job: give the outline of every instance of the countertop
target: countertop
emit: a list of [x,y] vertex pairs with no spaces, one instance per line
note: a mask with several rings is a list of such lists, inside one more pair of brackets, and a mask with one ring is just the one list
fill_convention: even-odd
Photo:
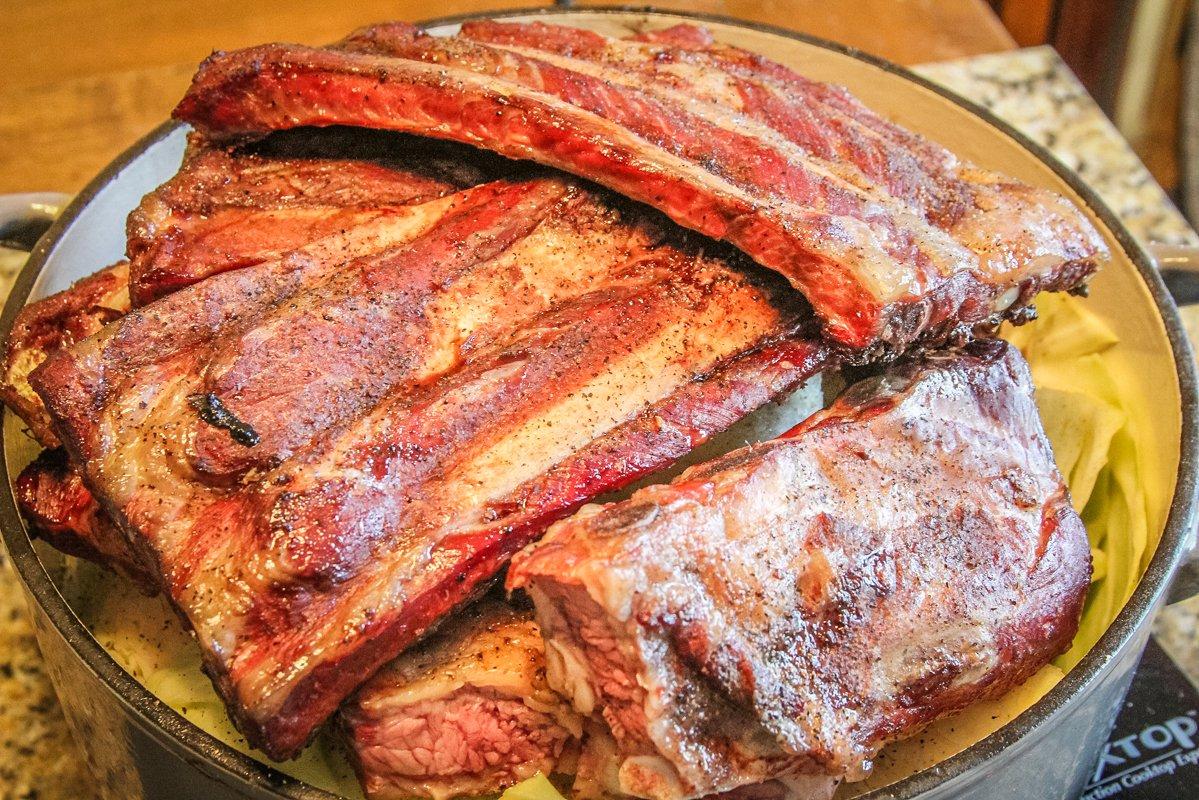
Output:
[[[1064,163],[1077,170],[1144,241],[1199,245],[1199,239],[1055,53],[1046,47],[953,60],[919,67],[919,72],[986,106],[1050,148]],[[0,799],[79,800],[90,796],[88,784],[39,659],[16,581],[0,550]],[[1158,623],[1158,634],[1163,644],[1199,681],[1199,600],[1171,607]],[[78,162],[45,183],[16,187],[0,153],[0,172],[6,182],[4,189],[78,188]],[[184,71],[165,66],[164,75],[175,69],[185,81]],[[5,112],[0,101],[0,121]]]

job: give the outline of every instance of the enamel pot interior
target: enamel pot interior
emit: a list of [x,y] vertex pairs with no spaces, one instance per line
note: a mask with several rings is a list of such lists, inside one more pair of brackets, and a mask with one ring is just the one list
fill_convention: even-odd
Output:
[[[1008,725],[957,756],[868,797],[909,798],[927,792],[1010,749],[1050,724],[1069,704],[1079,702],[1119,655],[1143,641],[1142,634],[1178,563],[1193,519],[1195,480],[1195,382],[1191,352],[1173,306],[1144,252],[1089,190],[1039,148],[985,112],[903,70],[833,44],[778,30],[710,17],[700,17],[718,39],[763,54],[813,78],[844,85],[876,111],[943,144],[964,159],[1062,193],[1084,208],[1108,241],[1114,260],[1093,282],[1090,305],[1120,336],[1117,352],[1142,378],[1121,390],[1138,394],[1149,411],[1145,445],[1155,454],[1162,492],[1148,500],[1163,528],[1159,547],[1136,593],[1091,654],[1037,704]],[[6,334],[19,307],[55,291],[124,255],[124,219],[142,196],[175,173],[183,150],[185,129],[168,123],[145,138],[110,166],[76,199],[35,250],[4,310],[3,329]],[[172,740],[172,745],[238,780],[283,797],[333,797],[291,780],[213,739],[146,692],[99,647],[65,602],[53,580],[58,557],[46,549],[32,545],[16,513],[9,481],[0,495],[0,516],[9,550],[31,596],[76,654],[126,705],[136,724]],[[525,19],[539,17],[615,35],[687,21],[677,14],[605,9],[552,11],[487,14]],[[32,455],[30,446],[11,415],[6,415],[4,468],[11,479]],[[435,32],[452,33],[461,19],[435,21]]]

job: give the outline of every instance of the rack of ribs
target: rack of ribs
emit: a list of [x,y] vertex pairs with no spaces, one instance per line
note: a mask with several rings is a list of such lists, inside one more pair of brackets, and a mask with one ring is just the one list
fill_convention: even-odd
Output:
[[697,238],[650,212],[551,176],[498,180],[418,203],[280,255],[210,276],[128,313],[88,339],[51,354],[30,378],[85,482],[195,633],[205,653],[207,670],[248,739],[275,759],[292,756],[362,681],[489,582],[512,554],[582,503],[672,462],[757,407],[823,369],[836,355],[815,334],[809,310],[785,282],[732,251]]
[[[129,293],[97,307],[84,283],[57,299],[80,330],[44,342],[35,323],[9,343],[6,382],[48,444],[63,443],[71,467],[47,456],[22,477],[22,498],[47,533],[162,590],[198,638],[209,674],[247,740],[277,760],[293,756],[363,681],[488,587],[510,558],[584,503],[667,466],[742,417],[833,363],[881,359],[1028,313],[1038,290],[1082,290],[1106,249],[1082,213],[1061,197],[976,168],[870,112],[850,96],[683,27],[621,41],[558,26],[480,23],[439,39],[402,24],[372,26],[327,49],[274,45],[211,57],[176,112],[196,127],[181,174],[148,197],[129,218],[129,262],[96,286]],[[759,522],[778,511],[809,519],[792,491],[769,509],[745,500],[744,481],[776,489],[791,469],[860,469],[889,453],[896,486],[918,465],[959,488],[964,473],[886,427],[908,408],[950,402],[926,387],[948,385],[961,409],[979,411],[988,396],[1015,482],[981,501],[1028,502],[1056,513],[1045,547],[1072,548],[1082,526],[1042,490],[1060,489],[1017,356],[980,344],[970,354],[930,359],[848,396],[790,437],[689,472],[671,487],[645,489],[617,511],[585,512],[522,561],[512,579],[537,593],[556,678],[585,714],[600,709],[619,764],[590,755],[592,783],[656,798],[824,793],[859,770],[881,743],[1024,677],[1069,638],[1086,551],[1041,554],[1026,574],[1060,566],[1032,589],[1007,572],[994,590],[1022,604],[1011,619],[971,620],[949,600],[923,608],[959,638],[925,659],[920,676],[885,672],[893,693],[854,680],[869,642],[892,647],[919,597],[910,582],[883,596],[888,567],[924,568],[923,554],[865,547],[938,533],[932,559],[974,558],[947,531],[963,523],[1015,565],[1027,537],[995,542],[1000,518],[1024,535],[1031,511],[981,520],[964,500],[897,530],[867,524],[849,498],[817,520],[800,548],[762,541],[718,564],[680,543],[653,555],[716,574],[743,562],[738,578],[769,583],[754,554],[799,558],[811,581],[771,593],[752,620],[722,619],[718,637],[700,614],[729,600],[698,579],[679,595],[630,594],[651,615],[615,632],[622,610],[591,601],[571,563],[540,574],[573,531],[589,542],[605,514],[613,552],[640,573],[636,512],[651,506],[664,525],[713,479],[715,513]],[[686,693],[686,709],[639,704],[638,689],[608,678],[643,667],[650,684]],[[825,463],[809,452],[840,435],[859,442],[862,462]],[[642,663],[615,663],[593,635],[656,646]],[[517,165],[465,145],[570,171],[627,197],[530,164]],[[577,631],[554,614],[557,602],[583,603]],[[812,664],[771,644],[809,637]],[[827,714],[809,700],[826,689],[849,699]],[[966,596],[983,596],[981,569],[957,580]],[[1046,612],[1038,642],[1019,614]],[[850,653],[828,635],[834,623],[859,645]],[[802,601],[828,617],[813,621],[793,612]],[[659,509],[646,499],[682,495]],[[53,317],[49,301],[30,320]],[[588,667],[604,679],[588,690]]]
[[[244,148],[214,148],[192,134],[179,173],[146,197],[128,218],[128,253],[130,258],[87,277],[63,291],[28,305],[20,312],[6,341],[0,373],[0,398],[23,419],[36,440],[49,449],[59,445],[41,400],[28,384],[28,376],[51,353],[89,337],[130,310],[131,303],[141,305],[215,274],[277,258],[295,249],[398,212],[396,207],[417,205],[484,181],[486,175],[514,171],[498,159],[463,158],[462,149],[390,134],[333,130],[285,132]],[[15,484],[17,499],[33,532],[63,551],[105,565],[147,587],[147,575],[62,452],[46,454],[27,466]]]
[[404,800],[419,796],[443,800],[492,794],[540,772],[572,771],[582,730],[581,718],[546,684],[543,641],[531,613],[490,596],[460,612],[435,633],[382,669],[342,708],[340,719],[365,793],[372,800]]
[[879,117],[841,88],[824,85],[751,53],[714,43],[698,28],[627,41],[554,25],[487,21],[467,23],[456,37],[433,37],[400,22],[366,28],[331,49],[272,44],[211,56],[174,113],[214,140],[240,140],[299,126],[348,125],[392,130],[456,141],[571,172],[655,207],[686,227],[733,244],[761,264],[781,272],[807,297],[830,337],[867,358],[900,351],[922,336],[929,341],[1007,316],[1023,320],[1029,300],[1040,290],[1080,290],[1108,250],[1086,217],[1063,197],[958,160],[944,148]]
[[1088,540],[1041,428],[1027,366],[1014,347],[988,340],[961,352],[926,357],[862,382],[780,439],[748,447],[687,471],[671,484],[647,487],[619,504],[586,507],[514,559],[507,585],[529,590],[545,637],[550,681],[582,713],[601,719],[617,742],[612,771],[619,792],[655,799],[696,797],[789,774],[860,779],[880,747],[978,699],[1001,695],[1065,650],[1075,634],[1090,576]]
[[216,273],[259,263],[328,236],[485,181],[489,176],[513,170],[495,158],[463,157],[462,149],[403,136],[337,130],[333,131],[289,131],[244,148],[215,148],[193,133],[182,168],[172,179],[147,196],[130,215],[127,223],[130,295],[136,307]]

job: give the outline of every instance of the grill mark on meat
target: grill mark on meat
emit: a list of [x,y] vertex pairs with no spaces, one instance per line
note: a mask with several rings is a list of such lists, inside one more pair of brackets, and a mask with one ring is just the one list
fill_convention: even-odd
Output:
[[[625,707],[612,727],[624,763],[649,756],[667,771],[620,770],[626,791],[659,798],[696,796],[764,779],[762,769],[738,773],[747,764],[764,768],[768,777],[794,771],[854,779],[882,745],[981,698],[995,697],[1025,680],[1068,646],[1076,630],[1091,571],[1087,539],[1038,420],[1028,368],[1013,348],[1000,342],[979,342],[963,353],[931,356],[861,383],[781,439],[743,449],[683,473],[673,484],[645,488],[623,503],[586,508],[515,559],[507,583],[530,590],[550,646],[570,651],[576,670],[569,685],[588,687],[597,708]],[[682,702],[709,687],[770,733],[756,750],[728,730],[693,725],[695,709]],[[615,647],[626,658],[614,689],[605,660]],[[613,640],[601,648],[577,631],[602,625]],[[636,709],[629,709],[621,686],[643,687]],[[731,763],[729,748],[754,757]],[[551,684],[579,696],[551,674]]]
[[189,404],[195,408],[200,418],[208,425],[225,431],[234,443],[247,447],[257,446],[262,439],[251,425],[242,420],[229,410],[215,393],[210,392],[205,394],[192,395],[188,398]]
[[[367,31],[331,52],[276,44],[212,57],[175,113],[217,137],[238,137],[296,125],[351,124],[408,131],[472,144],[576,172],[661,209],[683,225],[734,243],[761,263],[779,270],[807,295],[832,336],[869,356],[900,348],[924,334],[938,338],[966,326],[1018,313],[1038,289],[1077,289],[1107,254],[1103,241],[1079,211],[1060,197],[954,161],[945,151],[873,116],[844,92],[801,79],[789,70],[728,47],[709,47],[686,57],[657,45],[606,43],[605,60],[549,52],[555,45],[502,45],[429,37],[398,24]],[[695,70],[648,71],[635,48],[719,67],[727,83],[744,95],[737,114],[705,100],[692,101]],[[822,147],[814,129],[783,136],[795,120],[782,117],[782,103],[834,123]],[[898,157],[905,147],[919,155],[915,162]],[[882,180],[883,173],[909,176],[904,182]],[[376,55],[381,50],[412,58]]]
[[[176,364],[198,364],[196,354],[180,359],[176,350],[194,348],[213,333],[236,323],[247,323],[273,302],[297,287],[319,283],[338,257],[387,247],[389,243],[420,232],[422,226],[432,225],[445,208],[454,205],[452,200],[405,212],[397,219],[381,218],[375,225],[316,242],[287,257],[240,276],[216,278],[168,303],[161,303],[152,310],[137,312],[100,336],[112,336],[97,347],[108,361],[101,368],[103,392],[89,400],[77,386],[70,389],[80,393],[69,401],[64,389],[64,404],[76,403],[73,413],[99,413],[110,395],[158,358]],[[32,320],[27,327],[15,327],[8,344],[9,364],[36,366],[49,351],[71,344],[71,337],[64,339],[57,329],[80,330],[77,339],[96,331],[102,321],[120,315],[113,309],[98,317],[87,308],[92,284],[100,280],[105,287],[115,284],[121,310],[128,310],[124,264],[113,267],[114,275],[97,274],[62,294],[32,305],[21,313]],[[109,553],[103,559],[122,572],[121,561],[132,563],[148,555],[112,551],[121,547],[118,537],[106,536],[106,512],[96,507],[78,517],[81,524],[55,526],[55,545],[70,552]],[[32,497],[26,510],[33,518],[55,512],[53,508],[37,508],[38,501],[49,503],[46,493]],[[42,350],[29,343],[32,337],[50,329],[56,337]],[[125,348],[120,340],[136,343],[148,335],[158,347]],[[41,401],[30,387],[28,391],[41,408]],[[173,327],[174,336],[159,336]],[[93,447],[93,443],[79,442],[78,447]],[[202,324],[194,324],[197,309]]]
[[[275,504],[268,515],[284,538],[273,532],[267,552],[295,577],[345,579],[353,568],[348,553],[306,553],[304,548],[322,540],[312,534],[331,525],[335,516],[371,513],[373,527],[380,532],[398,529],[418,532],[425,516],[438,526],[447,513],[465,514],[498,495],[517,477],[552,466],[556,458],[539,465],[526,453],[542,439],[551,439],[564,454],[604,434],[610,422],[605,409],[620,409],[621,395],[655,397],[651,392],[689,380],[694,374],[672,375],[672,357],[706,349],[706,337],[727,339],[729,350],[739,345],[726,320],[737,316],[730,308],[704,308],[687,320],[685,330],[670,331],[671,310],[687,299],[673,286],[651,280],[645,283],[580,298],[570,307],[534,323],[533,331],[502,352],[435,389],[432,401],[409,402],[405,395],[377,407],[358,427],[374,431],[368,447],[334,447],[335,461],[306,465],[305,480],[288,477],[286,499]],[[642,372],[637,362],[646,360],[661,367],[657,375]],[[713,291],[711,295],[733,305],[736,296]],[[363,536],[358,543],[368,547],[375,537]],[[412,498],[408,487],[420,487],[420,496]],[[655,356],[648,346],[664,351],[665,357]],[[620,416],[642,410],[636,406]]]
[[134,246],[137,240],[130,238],[131,253],[137,273],[132,284],[138,307],[214,274],[255,265],[319,238],[374,221],[387,212],[386,206],[364,210],[344,210],[333,208],[291,209],[284,212],[236,209],[221,209],[201,217],[199,223],[190,220],[186,230],[180,226],[145,234],[151,244]]
[[[818,164],[799,164],[788,143],[749,117],[714,118],[684,112],[681,119],[674,118],[666,104],[696,106],[695,98],[631,75],[571,56],[560,58],[533,47],[489,47],[478,42],[479,27],[465,27],[462,38],[445,41],[393,24],[387,36],[372,37],[380,54],[459,66],[475,72],[498,75],[526,87],[546,92],[596,113],[617,113],[609,118],[656,145],[690,161],[703,163],[706,169],[748,191],[768,192],[776,205],[796,204],[837,215],[868,216],[869,191]],[[937,241],[932,249],[957,249],[939,230],[926,232]],[[927,226],[923,220],[909,220],[917,238]],[[913,234],[889,228],[890,239]],[[628,96],[612,100],[611,93],[627,89]],[[880,217],[876,222],[889,226],[892,220]],[[900,247],[910,247],[912,242],[901,242]]]
[[[970,205],[975,188],[960,180],[945,181],[925,196],[903,181],[914,178],[931,185],[933,178],[917,165],[911,147],[887,149],[890,170],[880,169],[872,150],[879,147],[880,138],[873,130],[844,126],[845,121],[816,102],[803,107],[771,91],[762,81],[738,80],[724,72],[707,54],[647,47],[622,40],[609,40],[601,49],[555,48],[552,39],[541,36],[546,25],[487,21],[464,24],[461,36],[472,40],[497,45],[515,54],[545,59],[561,68],[581,70],[604,80],[643,91],[668,103],[703,107],[724,132],[743,131],[790,157],[786,164],[795,164],[797,157],[821,159],[805,165],[833,191],[861,202],[876,198],[872,187],[881,182],[895,199],[905,200],[924,226],[930,218],[946,219],[935,207],[926,215],[925,203],[951,202],[959,209]],[[929,231],[925,234],[940,240],[940,231]],[[943,150],[940,161],[952,160]],[[791,150],[798,146],[802,155]]]
[[520,488],[507,502],[490,503],[483,514],[489,519],[541,507],[574,509],[597,494],[597,487],[607,485],[616,490],[682,457],[703,442],[774,398],[800,385],[805,380],[838,361],[838,355],[801,327],[730,361],[682,388],[632,421],[620,426]]

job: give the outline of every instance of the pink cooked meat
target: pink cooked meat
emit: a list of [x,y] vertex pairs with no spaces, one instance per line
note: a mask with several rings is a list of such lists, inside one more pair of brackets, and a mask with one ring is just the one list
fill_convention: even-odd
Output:
[[530,613],[519,611],[491,597],[460,612],[436,634],[399,657],[364,686],[342,711],[342,720],[364,789],[370,800],[400,800],[414,797],[447,798],[496,793],[539,772],[549,775],[574,762],[582,720],[546,685],[543,641]]

